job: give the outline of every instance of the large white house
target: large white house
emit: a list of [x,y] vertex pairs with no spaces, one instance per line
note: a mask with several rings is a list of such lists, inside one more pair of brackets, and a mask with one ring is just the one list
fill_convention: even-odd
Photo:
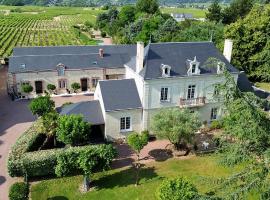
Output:
[[124,64],[125,70],[124,79],[116,80],[100,80],[97,85],[94,96],[95,101],[77,103],[63,108],[60,114],[83,114],[86,120],[95,125],[100,127],[106,139],[111,140],[123,138],[132,131],[138,131],[149,130],[151,125],[151,120],[154,114],[162,108],[171,108],[176,107],[180,109],[187,108],[198,112],[201,120],[209,122],[219,118],[222,114],[222,105],[213,98],[215,91],[215,86],[224,81],[221,75],[223,72],[222,64],[215,67],[209,67],[205,62],[210,58],[215,58],[221,61],[237,82],[239,71],[233,67],[230,63],[232,48],[232,40],[225,40],[224,55],[222,55],[212,42],[191,42],[169,43],[151,43],[146,46],[142,43],[138,42],[136,48],[136,55],[132,56],[129,61]]

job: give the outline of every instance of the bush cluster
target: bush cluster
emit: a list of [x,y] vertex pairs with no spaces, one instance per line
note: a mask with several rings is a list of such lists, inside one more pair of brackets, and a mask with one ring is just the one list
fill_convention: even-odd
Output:
[[8,159],[8,172],[11,177],[22,176],[23,176],[22,159],[23,155],[27,152],[30,151],[37,140],[38,136],[39,138],[41,133],[39,130],[40,125],[41,127],[41,121],[39,120],[31,126],[27,131],[18,138],[16,142],[13,146],[9,154]]
[[18,182],[16,183],[15,183],[10,187],[9,192],[9,199],[12,200],[28,200],[29,190],[29,185],[26,183],[22,182]]

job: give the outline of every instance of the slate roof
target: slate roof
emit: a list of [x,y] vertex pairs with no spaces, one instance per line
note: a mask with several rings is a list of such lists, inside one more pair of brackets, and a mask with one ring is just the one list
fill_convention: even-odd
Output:
[[142,106],[134,79],[125,79],[121,80],[117,80],[99,81],[100,88],[103,101],[106,113],[107,112],[121,110],[135,109],[142,108]]
[[[9,60],[9,72],[16,72],[37,71],[56,70],[56,66],[60,63],[64,64],[66,67],[66,69],[77,69],[102,68],[115,68],[124,67],[124,64],[128,62],[131,58],[136,55],[136,45],[101,45],[99,46],[65,46],[43,47],[26,47],[14,48],[13,53]],[[99,53],[99,49],[104,49],[104,58],[100,58]],[[23,64],[25,65],[25,70],[20,66]]]
[[97,100],[93,100],[95,101],[88,101],[76,103],[69,105],[63,107],[60,112],[60,116],[61,115],[82,114],[85,121],[89,122],[93,125],[98,125],[103,124],[105,123],[103,117],[99,101]]
[[[174,42],[170,43],[151,43],[148,48],[148,52],[144,54],[147,55],[145,58],[143,71],[139,72],[144,79],[154,79],[161,78],[162,74],[160,66],[163,64],[171,66],[171,77],[180,76],[187,76],[188,65],[187,64],[187,60],[193,60],[195,56],[200,64],[201,75],[206,74],[216,74],[216,68],[205,66],[205,62],[211,57],[218,59],[225,63],[228,70],[232,73],[238,73],[238,70],[231,65],[215,46],[213,42]],[[136,66],[136,59],[133,58],[127,65],[134,70]]]

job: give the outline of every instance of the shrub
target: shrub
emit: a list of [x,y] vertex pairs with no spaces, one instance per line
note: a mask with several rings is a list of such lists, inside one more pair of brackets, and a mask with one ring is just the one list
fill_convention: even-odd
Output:
[[66,102],[61,106],[64,107],[65,107],[65,106],[73,104],[72,102]]
[[41,134],[40,129],[41,125],[41,121],[39,120],[38,120],[26,131],[16,140],[16,142],[11,149],[11,150],[8,156],[8,160],[7,164],[8,172],[11,177],[14,177],[23,176],[24,172],[23,171],[22,162],[22,158],[24,154],[32,149],[37,140],[37,138],[39,138]]
[[22,182],[18,182],[11,185],[11,186],[9,190],[9,200],[28,200],[29,190],[29,185],[26,183]]
[[80,115],[64,115],[59,117],[57,130],[56,131],[57,140],[58,140],[66,144],[72,145],[76,145],[81,144],[87,141],[89,141],[90,131],[90,125],[89,123],[84,121],[82,116]]
[[81,89],[80,88],[80,84],[76,82],[75,82],[71,84],[71,87],[74,91],[76,94],[77,90]]
[[105,38],[107,34],[105,33],[107,32],[101,32],[101,37],[104,38]]
[[53,100],[51,100],[49,96],[45,95],[47,96],[41,96],[34,99],[30,102],[29,107],[29,108],[34,115],[42,116],[47,113],[48,113],[54,110],[54,108],[55,104]]
[[48,90],[51,91],[55,90],[56,88],[56,86],[52,84],[48,84],[47,87]]
[[215,120],[211,122],[210,128],[213,129],[218,129],[222,128],[222,124],[220,120]]
[[23,92],[25,93],[29,93],[33,91],[33,87],[29,84],[25,84],[21,86]]
[[189,200],[194,199],[198,197],[198,193],[197,189],[185,178],[182,177],[178,178],[163,181],[157,191],[157,196],[159,200]]

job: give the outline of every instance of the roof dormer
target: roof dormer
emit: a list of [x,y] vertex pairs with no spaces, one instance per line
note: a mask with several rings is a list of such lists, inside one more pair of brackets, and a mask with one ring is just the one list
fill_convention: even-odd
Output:
[[200,62],[198,62],[196,57],[195,55],[194,60],[188,60],[188,69],[187,73],[189,76],[196,75],[200,74],[200,71],[199,66]]
[[57,66],[57,70],[58,76],[64,76],[65,74],[65,65],[61,63],[60,62]]
[[162,76],[163,77],[169,77],[170,76],[171,66],[163,64],[161,64]]
[[222,74],[223,73],[225,68],[225,64],[222,62],[218,62],[217,65],[217,74]]

